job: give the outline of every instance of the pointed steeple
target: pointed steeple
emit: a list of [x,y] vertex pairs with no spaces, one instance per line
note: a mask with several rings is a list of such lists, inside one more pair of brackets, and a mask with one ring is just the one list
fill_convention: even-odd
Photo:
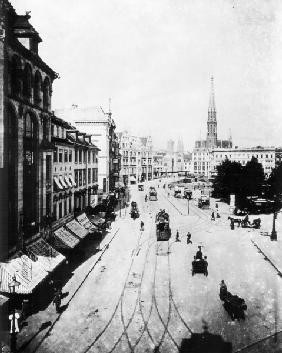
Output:
[[214,112],[216,111],[215,102],[214,84],[214,78],[215,77],[211,76],[211,88],[209,102],[209,106],[208,111],[210,112]]
[[217,146],[217,128],[216,109],[215,104],[214,83],[214,79],[212,75],[211,80],[211,88],[210,95],[208,112],[207,129],[207,147],[210,148],[216,148]]

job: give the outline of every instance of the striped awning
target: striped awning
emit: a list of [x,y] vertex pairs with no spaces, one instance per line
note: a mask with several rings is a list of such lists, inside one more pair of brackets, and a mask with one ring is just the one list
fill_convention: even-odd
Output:
[[62,248],[74,248],[79,242],[80,241],[79,238],[74,235],[63,227],[61,227],[54,232],[54,235],[57,240],[57,242],[55,238],[55,244],[59,247]]
[[75,220],[71,220],[73,221],[68,222],[65,226],[72,232],[80,238],[82,239],[83,238],[90,232],[78,222]]
[[26,294],[32,293],[35,287],[47,277],[49,273],[55,269],[65,258],[65,257],[53,248],[46,242],[42,239],[39,239],[32,244],[28,245],[26,249],[28,255],[20,252],[12,258],[7,261],[0,264],[0,291],[9,293],[9,283],[11,283],[14,276],[20,284],[18,287],[15,287],[15,293]]
[[69,187],[72,187],[72,185],[68,176],[64,176],[64,179],[66,183]]
[[59,179],[56,177],[54,177],[54,181],[58,189],[63,190],[63,187],[60,183]]
[[77,221],[85,228],[89,230],[91,232],[95,232],[93,231],[97,230],[97,227],[92,224],[88,218],[85,213],[83,213],[77,217]]
[[61,176],[60,175],[59,180],[61,184],[64,188],[68,188],[68,185],[65,183],[64,178],[65,177]]
[[72,175],[69,176],[69,177],[72,184],[72,186],[76,187],[77,186],[75,181]]

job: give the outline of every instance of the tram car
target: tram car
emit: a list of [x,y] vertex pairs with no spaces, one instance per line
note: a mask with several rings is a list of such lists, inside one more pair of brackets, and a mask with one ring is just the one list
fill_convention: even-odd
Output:
[[155,201],[159,200],[157,198],[157,192],[155,188],[151,186],[149,190],[149,200],[151,201]]
[[139,218],[139,211],[137,205],[138,204],[134,201],[132,201],[131,204],[131,212],[130,210],[131,218],[134,219]]
[[171,235],[171,231],[169,221],[169,217],[168,213],[165,212],[165,210],[161,210],[157,213],[155,223],[156,221],[156,231],[157,241],[167,241],[170,239]]
[[200,199],[199,197],[198,200],[198,207],[201,208],[209,208],[210,204],[210,200],[208,196],[204,195],[201,195]]

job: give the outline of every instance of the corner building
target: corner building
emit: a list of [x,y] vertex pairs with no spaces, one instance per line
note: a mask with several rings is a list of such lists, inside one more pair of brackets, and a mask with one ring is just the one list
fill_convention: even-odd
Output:
[[7,236],[7,250],[12,251],[21,249],[39,232],[46,213],[50,207],[52,186],[46,171],[50,171],[53,151],[53,146],[51,142],[51,103],[53,82],[59,75],[40,58],[38,51],[38,45],[42,41],[38,33],[29,22],[30,15],[18,15],[10,3],[5,0],[0,0],[0,12],[2,16],[0,47],[1,64],[0,73],[1,77],[0,98],[1,149],[0,162],[2,185],[2,201],[6,207],[2,207],[3,219],[7,220],[2,230]]

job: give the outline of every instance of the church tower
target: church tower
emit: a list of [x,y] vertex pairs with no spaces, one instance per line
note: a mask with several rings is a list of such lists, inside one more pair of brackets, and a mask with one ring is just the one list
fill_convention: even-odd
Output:
[[207,130],[207,148],[216,148],[217,146],[217,130],[216,109],[215,104],[214,83],[214,79],[212,75],[211,80],[211,89],[209,103],[208,113]]

